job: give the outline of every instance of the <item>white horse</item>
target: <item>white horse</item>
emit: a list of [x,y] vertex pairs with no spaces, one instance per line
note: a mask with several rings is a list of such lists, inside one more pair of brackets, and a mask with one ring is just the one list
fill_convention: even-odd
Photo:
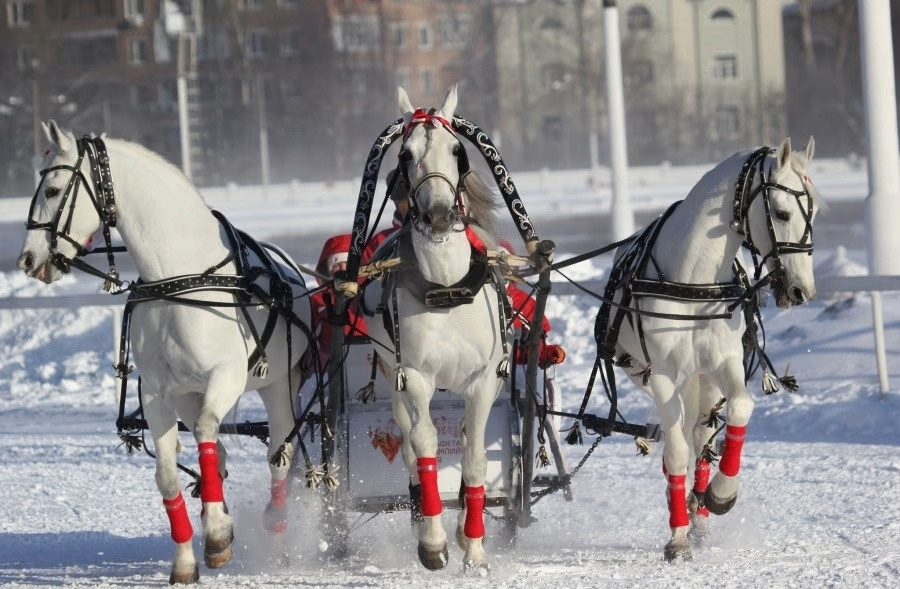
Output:
[[[375,341],[395,344],[382,357],[395,359],[384,363],[391,379],[399,385],[392,395],[394,416],[403,433],[402,451],[413,489],[421,488],[421,520],[418,532],[418,555],[423,565],[432,570],[444,568],[448,561],[447,536],[441,522],[442,505],[437,484],[437,433],[428,409],[436,388],[452,390],[465,399],[462,471],[465,500],[458,518],[457,539],[464,551],[465,568],[489,566],[483,546],[486,461],[484,438],[489,412],[508,373],[507,329],[501,314],[498,290],[490,281],[476,284],[471,302],[445,307],[434,299],[454,299],[453,287],[473,270],[474,243],[480,239],[490,249],[497,249],[493,231],[494,197],[475,173],[468,173],[465,151],[451,126],[457,103],[457,88],[452,86],[440,110],[414,110],[404,89],[398,89],[398,103],[406,125],[399,155],[399,171],[409,180],[411,212],[407,230],[401,230],[400,255],[405,263],[392,288],[390,278],[385,284],[388,314],[396,309],[397,340],[385,330],[382,320],[369,320],[369,332]],[[375,309],[384,293],[375,283],[365,290],[366,308]]]
[[[767,267],[778,307],[784,308],[805,303],[816,296],[812,259],[812,223],[818,207],[816,192],[806,172],[815,148],[811,138],[804,154],[792,153],[789,138],[776,150],[764,149],[734,154],[703,176],[685,199],[618,252],[606,293],[640,311],[617,317],[617,310],[605,307],[608,316],[600,335],[613,333],[601,346],[601,355],[613,356],[638,385],[651,394],[659,411],[664,433],[663,469],[668,481],[667,495],[672,536],[665,548],[665,559],[690,558],[689,526],[702,538],[708,513],[726,513],[737,498],[741,448],[755,402],[745,384],[743,335],[747,324],[740,308],[731,316],[726,309],[739,298],[744,289],[736,282],[733,265],[743,243],[754,253],[754,263]],[[717,473],[709,483],[710,455],[699,451],[715,433],[709,416],[722,396],[727,402],[725,441]],[[691,466],[696,471],[689,519],[686,478]],[[690,320],[686,316],[719,316],[709,320]],[[775,377],[764,375],[768,387]]]
[[[156,482],[164,503],[176,548],[171,570],[170,583],[196,583],[199,569],[192,547],[193,530],[180,492],[176,456],[180,446],[177,427],[178,415],[192,431],[198,445],[205,561],[210,568],[220,568],[232,558],[233,522],[224,502],[225,450],[218,440],[220,424],[245,390],[258,389],[267,412],[272,443],[268,447],[271,475],[271,498],[264,517],[266,527],[276,535],[286,528],[286,477],[294,446],[282,443],[294,427],[291,385],[300,384],[298,361],[307,347],[307,336],[294,325],[288,341],[288,326],[283,314],[278,315],[267,346],[257,337],[270,317],[268,310],[254,297],[243,315],[235,305],[237,292],[204,288],[202,284],[233,278],[244,250],[233,251],[229,231],[213,214],[189,180],[176,168],[142,146],[118,140],[77,139],[52,122],[43,129],[52,146],[43,159],[43,176],[31,206],[25,243],[17,266],[27,274],[48,284],[60,278],[70,265],[85,267],[79,258],[95,233],[114,224],[134,261],[144,287],[136,290],[150,299],[134,306],[131,325],[132,350],[141,376],[140,391],[143,410],[156,450]],[[288,297],[303,297],[294,304],[295,318],[307,326],[311,315],[302,280],[291,279]],[[174,277],[174,290],[189,291],[166,300],[155,296]],[[248,358],[259,357],[254,373],[248,375]],[[278,271],[294,276],[286,259]],[[265,286],[269,277],[264,273],[255,283]]]

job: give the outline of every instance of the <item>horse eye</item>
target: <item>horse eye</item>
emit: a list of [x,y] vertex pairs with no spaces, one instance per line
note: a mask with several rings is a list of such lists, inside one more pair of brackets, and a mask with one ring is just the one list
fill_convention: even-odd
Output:
[[775,217],[780,221],[785,221],[785,222],[790,220],[791,216],[790,212],[781,210],[775,210]]
[[49,199],[53,198],[59,195],[60,191],[60,189],[55,187],[48,187],[45,191],[45,196],[48,200]]
[[410,151],[408,150],[404,150],[399,153],[398,159],[403,162],[408,162],[412,160],[412,155]]
[[459,157],[461,153],[462,149],[460,145],[458,144],[452,148],[452,155],[456,157]]

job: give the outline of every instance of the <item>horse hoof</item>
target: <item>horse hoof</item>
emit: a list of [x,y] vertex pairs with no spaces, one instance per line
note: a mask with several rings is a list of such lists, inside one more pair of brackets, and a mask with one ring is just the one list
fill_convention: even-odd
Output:
[[736,502],[737,494],[736,494],[726,499],[717,498],[708,488],[704,496],[704,506],[708,509],[710,513],[717,515],[723,515],[729,512]]
[[694,547],[701,546],[709,539],[711,532],[710,533],[708,518],[701,516],[694,516],[691,521],[691,526],[687,534],[688,539]]
[[692,555],[690,545],[680,544],[674,544],[670,541],[665,547],[664,552],[665,560],[668,562],[672,562],[680,558],[685,561],[692,561]]
[[441,548],[436,550],[430,549],[420,543],[418,546],[418,556],[420,561],[427,570],[440,570],[446,567],[449,560],[449,554],[446,542]]
[[206,540],[204,548],[204,553],[206,566],[211,569],[221,568],[230,561],[233,555],[233,546],[234,536],[232,531],[225,541],[218,541]]
[[184,584],[194,584],[199,582],[199,567],[196,563],[191,567],[177,568],[173,566],[169,579],[169,585]]
[[489,564],[486,562],[469,561],[464,563],[464,571],[467,575],[485,577],[489,574],[490,570]]

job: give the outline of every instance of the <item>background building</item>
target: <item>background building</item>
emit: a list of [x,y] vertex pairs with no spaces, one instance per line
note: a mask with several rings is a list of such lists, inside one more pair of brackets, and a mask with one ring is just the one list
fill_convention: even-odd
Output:
[[[601,164],[607,160],[602,0],[0,0],[0,195],[21,195],[33,190],[32,156],[42,143],[38,122],[51,118],[78,133],[96,131],[140,142],[177,164],[188,163],[193,180],[201,185],[248,184],[355,177],[377,133],[396,117],[396,85],[406,88],[414,104],[439,105],[450,83],[461,82],[460,112],[489,132],[512,169],[587,167],[591,133],[598,135]],[[778,142],[789,132],[818,135],[820,155],[843,155],[864,148],[858,69],[859,60],[855,0],[619,0],[630,163],[635,164],[709,162],[745,146]],[[179,78],[189,115],[179,121]]]

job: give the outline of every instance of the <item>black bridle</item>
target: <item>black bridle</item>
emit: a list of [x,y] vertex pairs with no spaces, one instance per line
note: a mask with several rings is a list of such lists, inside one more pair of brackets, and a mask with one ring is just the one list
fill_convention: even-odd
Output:
[[[454,195],[454,204],[452,208],[455,220],[452,225],[456,226],[465,213],[462,204],[462,196],[465,177],[470,171],[468,156],[462,143],[457,138],[459,150],[457,154],[458,181],[455,185],[446,174],[438,172],[428,172],[413,185],[409,176],[408,162],[402,159],[397,169],[409,188],[408,196],[410,204],[409,215],[413,228],[422,233],[422,225],[425,224],[424,214],[418,202],[418,192],[426,182],[436,180],[445,182],[451,189]],[[426,124],[426,134],[437,128],[443,128],[456,138],[456,134],[453,128],[453,123],[437,114],[435,109],[417,109],[413,114],[409,123],[405,126],[401,146],[401,152],[413,129],[420,124]]]
[[[40,170],[41,180],[30,203],[28,218],[25,225],[26,230],[46,230],[50,235],[49,262],[63,272],[68,272],[71,266],[105,279],[105,288],[109,291],[122,285],[115,267],[114,252],[126,251],[123,247],[113,247],[111,241],[111,228],[116,226],[118,214],[109,164],[109,158],[105,144],[100,137],[86,135],[76,140],[77,158],[74,165],[60,164]],[[101,222],[105,246],[88,251],[84,246],[70,236],[72,222],[76,203],[82,187],[89,198]],[[61,201],[51,221],[42,223],[35,221],[34,217],[37,200],[44,184],[43,180],[47,174],[59,170],[69,171],[71,175],[62,194],[58,197]],[[110,269],[105,273],[80,259],[90,253],[106,253]],[[58,248],[60,238],[75,247],[76,255],[70,258],[61,253]],[[81,169],[86,157],[90,168],[91,180],[87,179]],[[68,203],[68,214],[64,214]]]
[[[752,153],[743,165],[737,180],[733,205],[733,219],[729,225],[732,230],[744,237],[743,246],[750,251],[753,258],[755,269],[754,279],[758,280],[767,260],[771,258],[773,267],[769,273],[773,280],[781,280],[784,275],[784,270],[781,255],[805,253],[812,256],[814,248],[812,237],[813,199],[804,179],[804,190],[796,190],[773,181],[774,165],[764,171],[766,158],[776,151],[765,146]],[[773,222],[771,206],[771,195],[773,190],[778,190],[794,196],[806,225],[800,240],[795,242],[778,241]],[[762,193],[768,231],[772,247],[768,254],[763,254],[755,244],[750,230],[749,209],[754,199]],[[755,188],[751,187],[756,176],[760,182]],[[806,209],[800,199],[806,196]]]

